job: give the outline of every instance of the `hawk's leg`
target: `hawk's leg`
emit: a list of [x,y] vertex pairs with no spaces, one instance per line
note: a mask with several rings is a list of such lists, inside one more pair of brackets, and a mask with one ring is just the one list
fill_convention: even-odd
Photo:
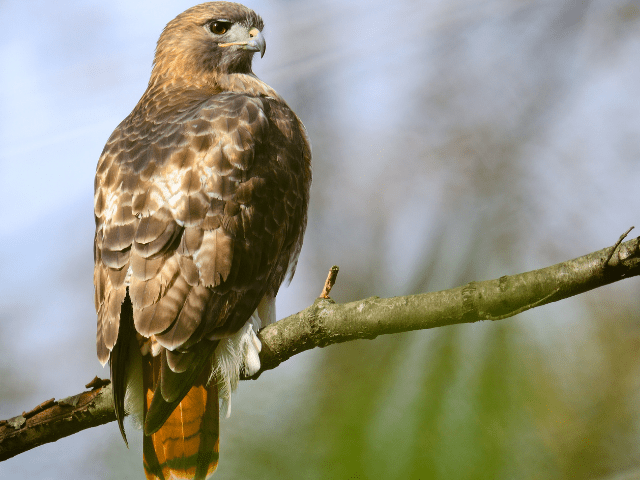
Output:
[[260,363],[259,354],[262,347],[261,343],[256,334],[262,327],[262,322],[256,310],[240,331],[229,339],[235,343],[235,347],[240,355],[241,363],[239,373],[243,373],[247,376],[251,376],[257,372],[260,368]]
[[275,320],[275,299],[271,297],[265,297],[255,311],[240,330],[231,336],[220,340],[215,352],[214,367],[213,371],[215,378],[211,381],[216,381],[218,385],[221,404],[221,412],[228,417],[230,413],[230,395],[237,387],[242,372],[247,376],[253,376],[260,368],[260,361],[259,356],[262,346],[256,334],[262,328]]

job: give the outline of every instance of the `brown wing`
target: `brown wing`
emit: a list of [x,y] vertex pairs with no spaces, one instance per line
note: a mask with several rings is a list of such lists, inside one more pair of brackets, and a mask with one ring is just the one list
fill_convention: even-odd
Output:
[[[305,225],[310,181],[310,151],[301,123],[285,103],[272,99],[225,93],[210,97],[191,91],[157,94],[148,91],[132,114],[113,132],[98,163],[95,188],[95,302],[98,313],[97,348],[99,359],[104,365],[119,340],[118,335],[122,304],[128,295],[132,305],[135,330],[146,338],[153,335],[166,350],[163,354],[162,398],[172,404],[198,375],[193,366],[203,368],[202,362],[187,362],[197,352],[213,350],[215,340],[237,331],[246,321],[267,291],[275,295],[288,269],[294,268]],[[115,371],[111,374],[124,379],[124,372]]]

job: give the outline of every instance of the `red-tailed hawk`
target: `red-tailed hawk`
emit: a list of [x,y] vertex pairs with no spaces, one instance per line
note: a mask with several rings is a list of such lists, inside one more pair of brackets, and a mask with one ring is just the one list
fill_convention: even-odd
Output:
[[112,133],[99,160],[95,181],[95,303],[97,311],[97,354],[103,366],[109,360],[117,420],[126,443],[123,422],[126,410],[138,415],[144,427],[144,467],[148,479],[190,478],[203,479],[215,470],[218,460],[219,396],[225,407],[242,369],[250,375],[259,369],[260,343],[254,332],[275,319],[274,298],[286,275],[293,275],[305,228],[311,178],[311,154],[304,127],[283,99],[251,72],[253,53],[264,53],[263,20],[251,10],[236,3],[216,2],[197,5],[170,21],[159,38],[148,88],[130,115]]

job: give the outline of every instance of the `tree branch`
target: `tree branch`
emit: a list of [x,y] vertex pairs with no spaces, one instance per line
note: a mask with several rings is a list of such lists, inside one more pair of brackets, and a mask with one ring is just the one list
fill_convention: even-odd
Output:
[[[615,245],[587,255],[542,269],[488,281],[474,282],[450,290],[386,299],[375,297],[339,305],[327,298],[319,298],[308,308],[264,328],[258,335],[262,343],[260,371],[251,378],[256,380],[262,372],[272,369],[298,353],[314,348],[357,339],[372,339],[380,335],[486,320],[498,320],[510,317],[529,309],[567,298],[630,277],[640,275],[640,237],[621,244],[624,234]],[[114,421],[115,416],[111,398],[111,387],[98,379],[88,385],[95,389],[58,401],[51,399],[32,410],[12,419],[0,421],[0,462],[34,447],[57,440],[85,429]]]
[[[58,401],[51,399],[41,404],[30,411],[7,420],[0,421],[0,462],[25,451],[76,433],[82,430],[115,421],[115,414],[112,399],[111,387],[108,382],[94,379],[93,383],[105,385]],[[91,388],[91,382],[86,388]]]

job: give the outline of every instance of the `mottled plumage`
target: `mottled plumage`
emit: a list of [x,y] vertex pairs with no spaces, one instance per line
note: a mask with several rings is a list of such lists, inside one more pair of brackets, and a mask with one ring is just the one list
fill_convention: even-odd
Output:
[[251,72],[252,53],[265,50],[260,17],[242,5],[216,1],[191,8],[169,23],[159,39],[150,84],[134,110],[112,133],[99,160],[95,181],[95,303],[98,314],[97,351],[101,364],[110,363],[116,413],[124,437],[125,395],[129,409],[142,410],[145,433],[145,467],[148,478],[203,478],[217,466],[218,384],[225,399],[236,382],[243,356],[250,355],[255,365],[259,343],[251,330],[273,319],[273,300],[287,273],[293,274],[305,227],[311,178],[310,151],[304,127],[281,97]]

